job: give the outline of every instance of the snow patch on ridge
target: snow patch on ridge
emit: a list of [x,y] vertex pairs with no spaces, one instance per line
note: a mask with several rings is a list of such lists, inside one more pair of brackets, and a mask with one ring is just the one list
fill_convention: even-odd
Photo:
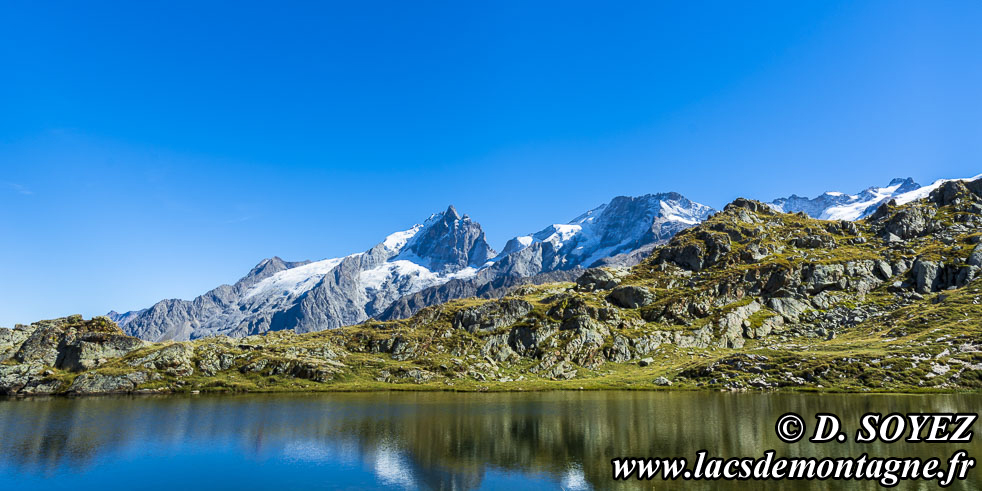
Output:
[[[886,187],[874,188],[870,188],[863,192],[863,196],[850,196],[850,198],[858,201],[844,205],[834,206],[827,209],[818,218],[826,220],[855,220],[863,217],[868,214],[868,209],[897,196],[896,195],[897,191],[904,185],[904,181],[894,180],[892,184]],[[844,196],[840,193],[828,192],[827,195],[834,196]]]
[[418,224],[409,229],[394,233],[386,237],[382,244],[387,249],[393,251],[399,251],[407,244],[409,240],[417,234],[425,226]]
[[921,187],[911,179],[895,178],[886,187],[870,187],[855,195],[851,195],[836,191],[825,192],[814,198],[810,198],[794,195],[772,201],[769,206],[778,211],[788,213],[803,212],[813,218],[828,220],[857,220],[870,214],[879,204]]
[[931,184],[909,192],[899,195],[895,197],[898,205],[902,205],[920,199],[928,197],[931,193],[945,183],[951,181],[956,181],[971,182],[982,178],[982,173],[973,177],[957,179],[940,179]]
[[705,217],[700,214],[694,214],[692,209],[683,207],[681,204],[663,201],[660,203],[661,213],[663,218],[668,220],[675,221],[691,225],[696,225],[702,221]]
[[870,215],[882,204],[894,199],[899,204],[904,204],[926,197],[945,182],[956,180],[969,181],[982,177],[978,176],[962,179],[940,179],[927,186],[921,186],[910,179],[893,179],[886,187],[871,187],[855,195],[832,191],[811,199],[795,195],[775,200],[769,204],[775,210],[788,213],[803,212],[814,218],[826,220],[857,220]]
[[345,258],[333,258],[315,262],[278,272],[258,282],[247,290],[243,297],[244,300],[259,296],[267,296],[281,293],[285,295],[296,297],[313,288],[321,278],[335,268]]
[[405,259],[400,259],[384,263],[375,268],[359,272],[359,282],[366,291],[381,289],[386,283],[394,281],[406,281],[411,291],[417,291],[445,283],[453,279],[462,279],[472,277],[478,272],[478,268],[468,267],[450,274],[438,274],[421,265]]

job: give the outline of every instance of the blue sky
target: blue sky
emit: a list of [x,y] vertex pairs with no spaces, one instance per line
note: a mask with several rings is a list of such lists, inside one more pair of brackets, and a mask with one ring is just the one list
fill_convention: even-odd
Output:
[[480,222],[497,248],[510,237],[564,221],[615,196],[675,190],[716,208],[741,195],[765,200],[793,193],[812,195],[831,189],[853,192],[900,175],[926,183],[942,177],[965,177],[982,172],[982,4],[975,2],[709,2],[497,2],[92,2],[6,2],[0,22],[0,253],[6,259],[0,278],[0,326],[75,313],[87,315],[145,307],[162,298],[190,298],[221,283],[235,281],[262,258],[318,259],[357,252],[451,204]]

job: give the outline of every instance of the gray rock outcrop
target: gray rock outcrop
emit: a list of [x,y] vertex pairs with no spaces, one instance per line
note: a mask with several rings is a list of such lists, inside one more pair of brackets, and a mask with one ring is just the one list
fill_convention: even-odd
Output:
[[604,269],[593,268],[587,270],[576,279],[577,288],[582,291],[586,291],[609,290],[615,288],[621,281],[610,272]]
[[533,306],[524,300],[512,299],[504,299],[497,301],[487,302],[477,306],[457,312],[454,317],[452,323],[454,328],[461,329],[471,332],[480,332],[493,331],[513,324],[532,311]]
[[654,301],[654,295],[649,289],[639,286],[620,286],[613,289],[607,297],[608,301],[625,308],[637,308],[649,305]]

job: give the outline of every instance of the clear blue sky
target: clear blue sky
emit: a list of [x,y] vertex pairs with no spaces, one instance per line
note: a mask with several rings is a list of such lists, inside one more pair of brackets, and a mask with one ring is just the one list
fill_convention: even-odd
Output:
[[451,204],[480,221],[498,249],[507,238],[566,220],[615,196],[674,190],[717,208],[739,195],[767,200],[792,193],[813,195],[832,188],[849,192],[907,175],[921,182],[982,173],[982,3],[976,2],[731,2],[424,2],[14,2],[0,6],[0,255],[0,326],[80,312],[87,315],[145,307],[162,298],[190,298],[224,282],[233,282],[263,258],[318,259],[357,252]]

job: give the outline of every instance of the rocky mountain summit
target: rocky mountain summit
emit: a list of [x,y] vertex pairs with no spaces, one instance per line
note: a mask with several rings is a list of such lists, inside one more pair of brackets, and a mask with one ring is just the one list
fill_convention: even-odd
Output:
[[284,330],[237,339],[221,336],[188,341],[149,344],[122,335],[104,320],[61,319],[0,331],[0,392],[7,394],[124,392],[411,389],[502,390],[561,388],[653,388],[661,386],[742,390],[799,389],[864,391],[963,390],[982,386],[982,180],[943,182],[922,199],[903,204],[891,200],[861,221],[816,220],[803,213],[782,213],[761,202],[738,199],[697,226],[681,231],[633,268],[587,269],[572,282],[517,286],[499,299],[466,298],[424,308],[408,319],[389,321],[368,320],[356,325],[304,334]]
[[530,272],[521,268],[533,265],[539,272],[584,267],[598,266],[614,257],[630,253],[646,246],[663,243],[680,231],[703,222],[714,210],[707,206],[692,202],[678,193],[666,193],[631,197],[622,196],[585,213],[566,224],[551,225],[536,233],[511,239],[502,251],[507,258],[502,260],[498,268],[505,271],[523,273]]
[[480,225],[451,206],[444,212],[433,215],[423,223],[393,234],[368,251],[341,258],[291,263],[276,257],[264,260],[234,285],[222,285],[190,301],[173,299],[161,301],[146,310],[107,314],[128,333],[149,341],[186,340],[215,335],[238,337],[278,330],[309,332],[353,324],[369,318],[392,319],[406,317],[427,306],[470,296],[496,296],[514,285],[571,279],[570,270],[610,261],[633,265],[655,244],[665,241],[678,231],[701,222],[712,210],[675,193],[636,197],[618,197],[565,225],[553,225],[538,233],[512,239],[498,255],[487,242]]

